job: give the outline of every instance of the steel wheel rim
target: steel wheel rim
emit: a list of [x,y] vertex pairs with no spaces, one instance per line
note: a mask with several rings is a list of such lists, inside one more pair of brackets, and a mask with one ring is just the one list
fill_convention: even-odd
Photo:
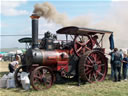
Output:
[[104,80],[107,73],[107,61],[106,63],[105,58],[103,54],[104,53],[102,53],[98,51],[95,51],[93,52],[87,56],[87,57],[84,63],[85,70],[86,78],[88,82],[93,83],[99,81],[99,82]]
[[51,70],[47,67],[41,66],[42,67],[38,67],[32,72],[31,77],[31,81],[32,87],[36,90],[40,90],[47,89],[51,87],[53,83],[53,74]]

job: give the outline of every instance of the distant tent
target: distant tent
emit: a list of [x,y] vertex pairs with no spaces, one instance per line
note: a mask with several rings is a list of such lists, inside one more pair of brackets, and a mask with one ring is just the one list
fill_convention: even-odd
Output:
[[0,52],[0,54],[7,54],[7,52]]
[[111,34],[109,38],[110,45],[110,49],[113,50],[114,48],[114,41],[113,34]]

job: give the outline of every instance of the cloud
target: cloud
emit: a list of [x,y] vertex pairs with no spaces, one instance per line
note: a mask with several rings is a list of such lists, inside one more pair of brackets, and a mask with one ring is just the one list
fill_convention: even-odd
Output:
[[1,8],[0,13],[5,16],[11,16],[24,15],[28,14],[29,13],[25,10],[19,10],[16,8],[21,6],[21,5],[26,3],[28,1],[26,0],[3,0],[5,1],[1,1]]

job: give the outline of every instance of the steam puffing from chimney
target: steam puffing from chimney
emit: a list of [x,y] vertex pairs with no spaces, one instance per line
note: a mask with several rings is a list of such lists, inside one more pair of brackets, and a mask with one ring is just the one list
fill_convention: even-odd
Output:
[[[69,20],[68,16],[67,15],[63,13],[59,13],[53,5],[47,2],[40,4],[35,4],[34,8],[35,8],[33,12],[43,17],[49,21],[55,22],[57,24],[61,24],[63,26],[79,26],[80,27],[87,26],[90,21],[89,22],[90,18],[89,16],[81,16],[76,18],[72,20]],[[84,18],[88,17],[87,18],[87,19]]]
[[[91,28],[102,29],[109,30],[114,32],[114,36],[115,42],[116,47],[128,48],[127,41],[128,43],[128,35],[127,31],[128,27],[128,1],[120,1],[118,2],[113,2],[111,5],[110,12],[103,17],[100,21],[96,22],[91,18],[94,17],[94,16],[86,14],[86,15],[79,16],[71,20],[69,19],[67,15],[63,13],[59,13],[53,5],[47,2],[40,4],[35,4],[34,14],[35,13],[36,13],[43,17],[49,21],[51,21],[57,24],[61,24],[63,26],[70,26],[87,27]],[[107,41],[108,41],[108,37],[104,40]],[[97,16],[97,14],[93,14],[96,16]],[[104,45],[107,45],[105,42]]]

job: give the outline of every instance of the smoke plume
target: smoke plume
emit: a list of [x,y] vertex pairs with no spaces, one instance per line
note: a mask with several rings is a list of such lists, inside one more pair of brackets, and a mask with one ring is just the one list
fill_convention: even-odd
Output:
[[[119,48],[128,48],[128,31],[127,33],[128,27],[128,1],[123,1],[125,2],[120,1],[118,2],[112,2],[112,4],[110,10],[106,16],[101,20],[99,22],[95,23],[96,20],[92,20],[93,15],[91,16],[87,14],[85,15],[79,16],[71,20],[72,19],[69,19],[67,15],[63,13],[59,13],[54,6],[47,2],[40,4],[36,4],[34,7],[34,13],[36,13],[43,17],[49,21],[55,22],[57,24],[61,24],[63,26],[70,26],[87,27],[91,28],[102,29],[109,30],[114,32],[115,46]],[[105,38],[105,42],[107,40],[108,42],[108,38],[109,37]],[[105,45],[108,45],[106,42]],[[97,15],[96,13],[95,15]]]
[[128,48],[128,31],[127,33],[128,27],[128,10],[127,12],[128,8],[128,1],[119,1],[117,2],[112,2],[110,12],[109,11],[108,15],[105,16],[105,18],[96,24],[95,25],[91,25],[91,27],[101,29],[110,30],[114,32],[115,46],[115,47],[120,48]]
[[53,5],[47,2],[40,4],[35,4],[34,8],[35,8],[33,12],[38,14],[39,15],[43,17],[49,21],[55,22],[57,24],[61,24],[63,26],[80,26],[78,27],[83,26],[87,26],[90,22],[91,19],[90,16],[81,16],[77,17],[72,20],[69,19],[67,15],[63,13],[59,13]]

